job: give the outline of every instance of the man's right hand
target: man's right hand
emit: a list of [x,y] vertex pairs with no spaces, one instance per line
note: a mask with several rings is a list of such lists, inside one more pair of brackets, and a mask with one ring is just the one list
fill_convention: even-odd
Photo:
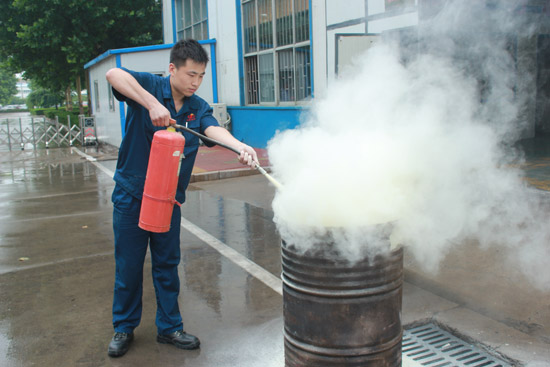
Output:
[[135,101],[147,109],[149,113],[152,122],[154,126],[164,127],[169,125],[170,113],[156,98],[143,88],[131,74],[124,70],[119,68],[112,68],[106,73],[106,77],[109,82],[118,92]]
[[166,107],[159,103],[157,103],[150,109],[149,110],[150,117],[152,122],[154,126],[162,127],[169,126],[170,122],[170,117],[171,119],[170,113]]

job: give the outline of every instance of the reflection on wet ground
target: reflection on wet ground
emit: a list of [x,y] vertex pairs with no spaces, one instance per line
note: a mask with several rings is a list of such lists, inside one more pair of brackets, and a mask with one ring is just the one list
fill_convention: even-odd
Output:
[[[133,347],[123,359],[114,360],[107,357],[106,348],[112,335],[111,310],[114,267],[112,236],[112,208],[110,197],[114,185],[112,179],[93,164],[67,148],[41,151],[22,151],[0,155],[0,198],[0,344],[0,366],[157,366],[281,366],[283,357],[282,322],[282,299],[279,295],[189,232],[182,228],[182,261],[180,267],[181,286],[180,303],[186,329],[202,338],[201,350],[195,351],[182,351],[173,347],[156,343],[155,310],[155,295],[150,275],[150,260],[146,259],[143,317]],[[201,191],[190,191],[183,212],[188,219],[277,276],[280,272],[279,239],[271,221],[271,213],[243,202],[229,200]],[[102,162],[112,170],[113,162]]]
[[280,257],[280,238],[277,233],[275,226],[272,220],[273,214],[268,210],[256,207],[238,200],[224,198],[204,191],[188,191],[188,197],[185,204],[182,208],[182,215],[190,220],[199,227],[203,229],[265,269],[278,276],[281,272]]

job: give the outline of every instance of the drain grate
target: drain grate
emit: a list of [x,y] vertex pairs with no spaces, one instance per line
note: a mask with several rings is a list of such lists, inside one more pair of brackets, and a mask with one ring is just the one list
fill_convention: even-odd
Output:
[[433,323],[418,326],[404,331],[402,346],[403,358],[403,365],[416,366],[445,367],[512,367],[512,365],[497,358],[443,330]]

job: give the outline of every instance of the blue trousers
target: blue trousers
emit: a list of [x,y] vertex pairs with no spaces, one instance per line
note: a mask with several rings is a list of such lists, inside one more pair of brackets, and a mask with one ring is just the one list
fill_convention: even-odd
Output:
[[113,305],[113,325],[116,332],[131,332],[140,324],[142,310],[143,276],[144,261],[148,247],[150,247],[152,266],[152,275],[157,304],[156,323],[159,334],[165,334],[184,329],[178,303],[180,284],[178,273],[178,266],[180,262],[180,234],[181,212],[179,206],[174,206],[170,231],[165,233],[156,233],[145,231],[138,227],[141,202],[117,186],[113,192],[113,223],[115,246],[115,256],[116,268]]

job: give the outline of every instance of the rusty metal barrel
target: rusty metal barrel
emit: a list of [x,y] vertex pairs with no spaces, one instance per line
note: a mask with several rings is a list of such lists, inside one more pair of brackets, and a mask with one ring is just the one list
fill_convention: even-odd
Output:
[[298,251],[296,247],[283,241],[282,248],[285,366],[290,367],[306,366],[323,367],[347,367],[351,366],[388,367],[401,366],[402,323],[401,318],[403,271],[403,251],[401,247],[388,252],[384,255],[366,257],[359,261],[351,263],[340,255],[329,240],[305,252]]

